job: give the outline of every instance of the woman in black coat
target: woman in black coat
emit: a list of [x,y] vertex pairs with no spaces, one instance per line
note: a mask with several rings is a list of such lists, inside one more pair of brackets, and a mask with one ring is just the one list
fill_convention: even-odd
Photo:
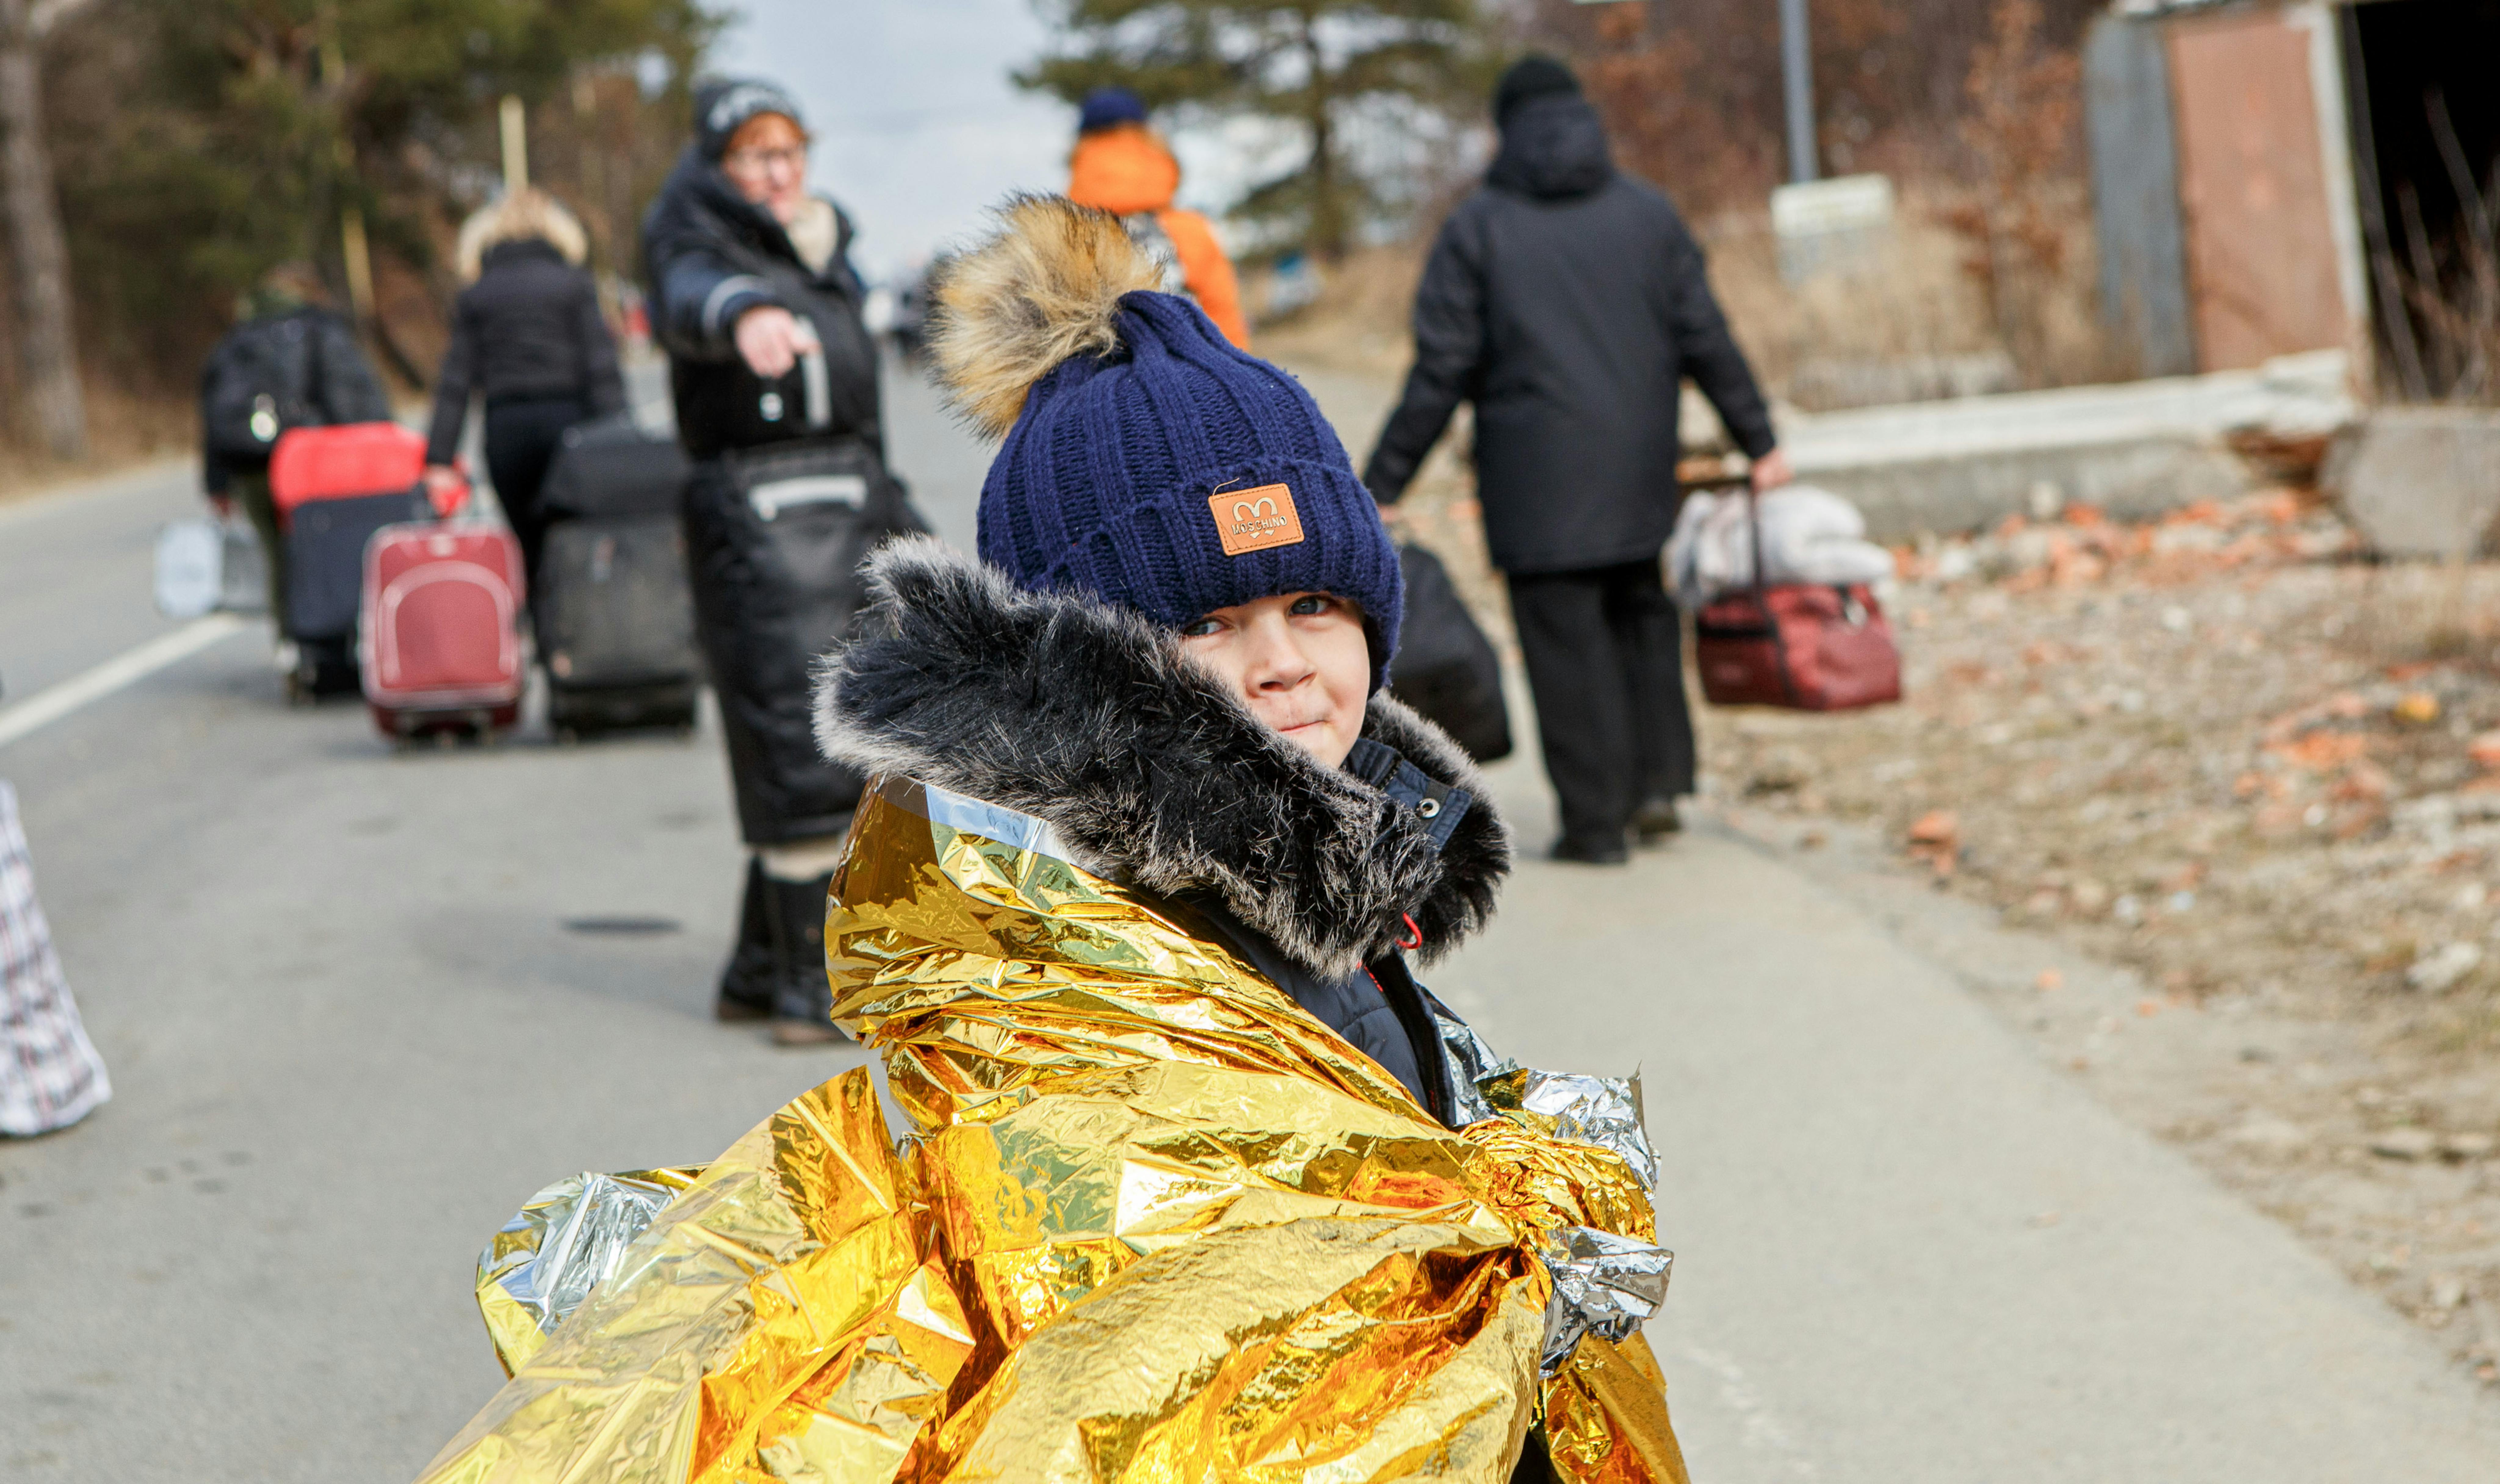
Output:
[[547,523],[539,507],[540,491],[565,430],[626,406],[619,362],[591,279],[579,267],[587,244],[580,225],[560,204],[537,189],[523,189],[474,215],[460,233],[459,259],[467,286],[454,304],[451,338],[439,375],[427,453],[429,484],[457,480],[451,468],[474,391],[485,402],[484,449],[489,479],[522,547],[528,575],[535,584]]
[[841,635],[864,597],[856,561],[878,532],[909,520],[898,484],[884,471],[876,349],[862,318],[863,287],[846,257],[852,228],[838,207],[806,189],[806,137],[795,100],[769,82],[721,80],[697,91],[696,135],[642,223],[654,328],[669,353],[678,436],[696,465],[681,503],[699,635],[720,709],[742,835],[751,852],[740,939],[721,980],[715,1013],[724,1020],[770,1018],[784,1045],[833,1039],[821,936],[827,886],[862,786],[859,774],[826,761],[814,740],[810,677],[814,661]]

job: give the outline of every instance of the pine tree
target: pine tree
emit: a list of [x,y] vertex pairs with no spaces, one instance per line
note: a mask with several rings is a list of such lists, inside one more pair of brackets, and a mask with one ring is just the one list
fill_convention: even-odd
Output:
[[1387,174],[1398,165],[1366,159],[1353,146],[1363,113],[1411,116],[1479,96],[1488,59],[1487,26],[1475,0],[1311,0],[1265,4],[1252,0],[1045,0],[1061,41],[1058,50],[1016,75],[1017,82],[1075,102],[1095,87],[1117,84],[1134,89],[1151,108],[1182,106],[1209,118],[1259,117],[1299,130],[1302,146],[1296,167],[1252,188],[1233,213],[1265,226],[1271,244],[1299,244],[1327,258],[1339,257],[1392,198]]
[[[231,309],[273,264],[307,258],[344,289],[342,216],[351,204],[367,222],[378,289],[378,348],[406,371],[430,371],[444,306],[458,286],[441,247],[498,180],[497,101],[508,92],[533,106],[532,144],[540,179],[587,217],[602,266],[631,269],[633,214],[683,141],[687,84],[725,13],[713,0],[89,0],[45,43],[44,104],[68,260],[76,268],[77,348],[96,383],[151,397],[186,397],[200,354],[231,324]],[[23,352],[0,327],[0,346],[17,360]]]

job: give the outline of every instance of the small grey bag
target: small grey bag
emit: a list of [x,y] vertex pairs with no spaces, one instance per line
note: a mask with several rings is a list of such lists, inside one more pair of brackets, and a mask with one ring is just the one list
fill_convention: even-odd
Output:
[[154,553],[154,597],[161,614],[185,621],[215,611],[257,613],[267,609],[265,564],[252,529],[239,518],[220,519],[204,516],[171,522],[159,531]]

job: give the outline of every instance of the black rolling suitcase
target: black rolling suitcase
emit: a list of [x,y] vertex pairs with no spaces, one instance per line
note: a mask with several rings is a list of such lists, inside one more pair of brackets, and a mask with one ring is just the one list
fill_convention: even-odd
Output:
[[569,430],[540,498],[548,525],[532,598],[537,649],[549,680],[549,724],[562,736],[636,727],[693,726],[701,678],[678,502],[690,465],[674,439],[652,437],[622,414]]
[[335,644],[350,655],[361,611],[364,553],[373,535],[386,526],[421,519],[427,512],[422,497],[404,493],[305,503],[293,511],[286,535],[288,575],[288,634],[301,644]]
[[1474,620],[1438,559],[1420,546],[1401,542],[1398,548],[1405,592],[1399,648],[1389,678],[1392,694],[1445,730],[1479,762],[1508,757],[1513,747],[1497,654]]
[[929,528],[910,502],[907,488],[868,445],[857,438],[835,438],[770,445],[730,454],[733,486],[757,526],[756,565],[812,653],[819,653],[847,636],[867,596],[862,565],[878,544],[898,534],[925,532]]
[[833,436],[735,450],[702,467],[689,486],[686,514],[701,630],[738,795],[741,827],[750,842],[805,838],[842,828],[862,788],[859,774],[822,758],[812,728],[811,672],[823,654],[849,636],[869,596],[861,565],[881,542],[925,529],[902,482],[885,469],[873,446],[859,437]]
[[746,583],[713,585],[725,589],[745,586],[749,613],[714,626],[721,634],[747,632],[751,627],[773,627],[796,638],[809,662],[848,635],[867,596],[862,565],[877,545],[898,535],[929,532],[903,480],[887,468],[879,450],[859,436],[830,435],[830,374],[823,350],[812,350],[764,394],[760,417],[769,422],[797,413],[807,436],[726,453],[727,492],[733,497]]

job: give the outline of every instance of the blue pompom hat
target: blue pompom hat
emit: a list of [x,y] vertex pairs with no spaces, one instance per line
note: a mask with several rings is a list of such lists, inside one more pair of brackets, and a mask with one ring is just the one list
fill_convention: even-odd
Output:
[[1103,86],[1092,90],[1081,103],[1078,127],[1080,135],[1131,123],[1143,124],[1148,118],[1147,110],[1137,95],[1129,89],[1117,86]]
[[1024,197],[1008,204],[1000,235],[945,266],[936,295],[938,315],[931,349],[958,405],[976,425],[1005,439],[985,480],[978,511],[978,555],[1029,590],[1086,591],[1175,629],[1211,611],[1273,596],[1324,591],[1360,604],[1371,641],[1374,690],[1382,685],[1396,646],[1403,595],[1398,556],[1334,431],[1292,375],[1233,346],[1191,301],[1148,289],[1161,274],[1112,216],[1056,198]]

